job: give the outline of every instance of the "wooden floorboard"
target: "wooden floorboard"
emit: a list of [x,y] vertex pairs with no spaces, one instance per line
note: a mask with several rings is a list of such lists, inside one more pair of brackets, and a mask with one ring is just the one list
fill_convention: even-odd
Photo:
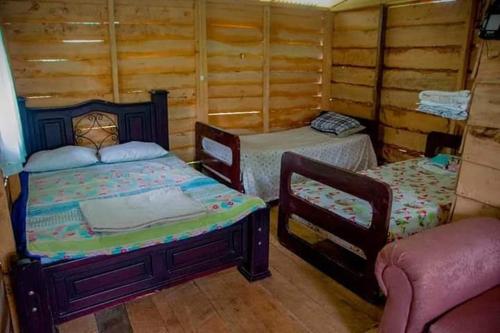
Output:
[[87,315],[65,323],[61,324],[58,328],[60,333],[98,333],[98,329],[96,319],[94,315]]
[[127,309],[125,305],[121,305],[114,307],[100,311],[95,314],[95,319],[97,323],[98,332],[104,333],[129,333],[133,332],[129,319],[127,312]]
[[271,277],[254,283],[248,283],[236,269],[230,269],[188,282],[95,314],[76,319],[59,326],[60,333],[126,333],[217,332],[362,332],[373,331],[381,317],[382,309],[366,302],[362,299],[281,246],[276,238],[277,209],[273,208],[271,214],[271,232],[270,261]]

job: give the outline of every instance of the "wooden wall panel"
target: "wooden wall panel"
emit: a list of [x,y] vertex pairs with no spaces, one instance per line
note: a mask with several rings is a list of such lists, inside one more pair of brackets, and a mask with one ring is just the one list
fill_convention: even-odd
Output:
[[253,133],[262,131],[263,83],[262,79],[263,63],[263,7],[257,6],[231,4],[207,3],[207,55],[208,77],[208,123],[228,129],[237,133]]
[[[108,22],[108,0],[79,0],[69,2],[51,1],[5,1],[0,4],[0,13],[16,83],[17,94],[27,96],[29,106],[48,106],[65,105],[95,98],[128,102],[147,100],[149,89],[166,89],[170,91],[170,123],[172,150],[187,160],[193,159],[194,123],[196,118],[194,23],[194,1],[170,1],[148,0],[139,3],[129,0],[114,0],[114,8],[110,8],[115,19],[115,35],[110,37]],[[115,38],[117,45],[117,67],[119,75],[115,83],[120,93],[114,98],[110,39]]]
[[[423,90],[455,90],[464,88],[459,86],[462,63],[462,53],[467,51],[468,23],[470,16],[471,0],[459,0],[454,2],[430,3],[402,6],[389,7],[387,17],[386,38],[380,112],[381,132],[385,144],[390,146],[386,149],[382,149],[384,160],[394,161],[420,155],[425,150],[425,135],[431,131],[450,132],[454,130],[455,124],[443,118],[416,112],[419,92]],[[401,154],[394,153],[399,149]]]
[[481,216],[492,217],[500,219],[500,208],[488,205],[478,201],[457,195],[453,217],[453,220],[456,221],[467,218]]
[[79,102],[85,99],[97,98],[112,100],[112,85],[110,71],[109,42],[107,20],[107,0],[77,0],[65,3],[58,1],[7,1],[0,2],[0,21],[2,25],[14,75],[17,93],[26,97],[28,106],[64,105]]
[[306,125],[318,114],[321,103],[322,89],[321,83],[323,63],[323,52],[324,28],[327,12],[300,8],[286,8],[272,7],[271,12],[270,39],[270,100],[269,104],[270,130],[274,131]]
[[188,161],[193,158],[194,134],[194,124],[196,120],[196,90],[195,37],[194,22],[195,18],[194,1],[166,1],[150,0],[138,2],[129,0],[115,0],[115,23],[116,34],[120,100],[124,102],[129,102],[145,100],[149,98],[148,91],[152,89],[165,89],[169,91],[169,121],[171,150]]
[[333,110],[349,115],[370,119],[375,119],[374,105],[375,99],[376,70],[380,12],[380,8],[370,8],[351,11],[333,13],[332,64],[331,93],[332,99],[331,106]]
[[496,98],[500,95],[500,60],[500,41],[488,41],[488,52],[483,50],[480,61],[478,75],[475,81],[470,116],[467,123],[463,146],[462,163],[457,188],[457,198],[453,216],[453,220],[474,216],[491,216],[500,218],[500,113],[500,99]]
[[[382,91],[378,94],[375,87],[377,80],[377,54],[380,8],[367,8],[351,11],[331,13],[323,10],[258,3],[210,0],[200,2],[175,0],[145,0],[138,3],[132,0],[24,1],[5,0],[0,3],[0,18],[4,27],[18,93],[27,96],[29,105],[62,105],[91,98],[126,101],[146,99],[149,88],[170,90],[170,118],[172,149],[186,159],[192,159],[195,119],[201,119],[239,133],[252,133],[270,130],[275,131],[307,124],[317,113],[322,104],[345,114],[367,118],[376,118],[375,105],[380,98],[381,136],[389,140],[386,151],[391,156],[414,156],[422,152],[422,137],[431,130],[450,131],[453,125],[443,119],[415,113],[418,91],[425,89],[455,89],[459,80],[471,0],[392,7],[388,10],[384,70],[382,80]],[[485,97],[494,87],[498,71],[487,68],[491,75],[482,82],[484,89],[477,92],[474,103],[495,109],[496,101]],[[497,118],[493,112],[483,117],[478,111],[474,117],[480,127]],[[200,3],[206,3],[206,25],[201,28],[197,21]],[[468,71],[474,71],[472,60],[480,53],[475,39]],[[107,23],[114,19],[114,33]],[[106,5],[115,3],[110,12]],[[207,68],[199,67],[204,60]],[[117,71],[115,80],[111,69]],[[113,41],[117,49],[113,55]]]
[[478,164],[479,161],[470,162],[464,159],[462,162],[457,190],[457,194],[463,197],[470,198],[494,207],[500,207],[500,195],[498,195],[500,187],[500,169],[496,168],[499,166],[491,167]]

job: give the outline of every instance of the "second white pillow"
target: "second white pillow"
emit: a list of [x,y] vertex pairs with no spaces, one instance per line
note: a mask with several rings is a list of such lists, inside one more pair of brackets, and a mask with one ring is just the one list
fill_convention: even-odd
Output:
[[158,158],[166,155],[169,153],[158,144],[151,142],[146,142],[132,141],[127,143],[105,147],[99,150],[100,161],[104,163],[115,163]]

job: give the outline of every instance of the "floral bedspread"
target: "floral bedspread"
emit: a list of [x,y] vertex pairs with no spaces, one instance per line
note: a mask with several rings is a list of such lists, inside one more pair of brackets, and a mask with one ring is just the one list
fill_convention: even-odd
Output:
[[[457,178],[456,172],[446,171],[433,166],[425,157],[386,165],[374,169],[361,171],[360,173],[389,184],[393,192],[393,199],[388,238],[388,242],[411,235],[425,229],[431,228],[447,221],[454,195]],[[370,205],[365,201],[312,180],[308,180],[291,185],[295,194],[319,206],[334,212],[358,224],[369,227],[371,220],[372,210]],[[326,232],[305,221],[300,221],[333,241],[338,241],[337,237]]]
[[[51,262],[59,260],[125,252],[148,246],[187,238],[231,225],[252,212],[266,205],[261,199],[239,193],[199,173],[170,153],[167,157],[158,159],[114,164],[99,164],[94,166],[53,172],[33,173],[29,175],[29,193],[26,218],[26,230],[27,248],[30,254],[40,256],[43,262]],[[162,224],[136,231],[117,233],[96,233],[91,230],[85,220],[79,207],[79,201],[117,196],[130,196],[163,187],[179,187],[185,193],[205,206],[209,213],[196,219],[167,224]]]

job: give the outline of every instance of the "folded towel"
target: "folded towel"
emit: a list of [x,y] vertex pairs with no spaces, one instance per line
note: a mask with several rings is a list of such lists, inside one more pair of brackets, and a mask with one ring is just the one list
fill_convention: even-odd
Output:
[[451,112],[456,111],[467,111],[469,107],[468,104],[445,104],[437,103],[429,101],[420,101],[419,105],[423,105],[431,108],[435,107],[439,109],[446,110],[450,110]]
[[175,222],[183,220],[192,219],[206,214],[207,210],[202,204],[194,200],[185,194],[178,188],[165,188],[126,197],[117,197],[105,199],[97,199],[80,202],[80,208],[91,229],[95,232],[120,232],[136,230],[162,223]]
[[445,91],[436,91],[428,90],[420,92],[419,96],[420,102],[425,101],[443,104],[460,104],[467,105],[469,102],[471,97],[471,93],[469,90],[465,90],[453,92]]
[[463,120],[467,119],[468,115],[468,114],[467,110],[449,109],[451,108],[436,106],[429,106],[424,104],[420,104],[417,109],[418,111],[431,114],[438,116],[440,116],[446,118],[458,120]]

